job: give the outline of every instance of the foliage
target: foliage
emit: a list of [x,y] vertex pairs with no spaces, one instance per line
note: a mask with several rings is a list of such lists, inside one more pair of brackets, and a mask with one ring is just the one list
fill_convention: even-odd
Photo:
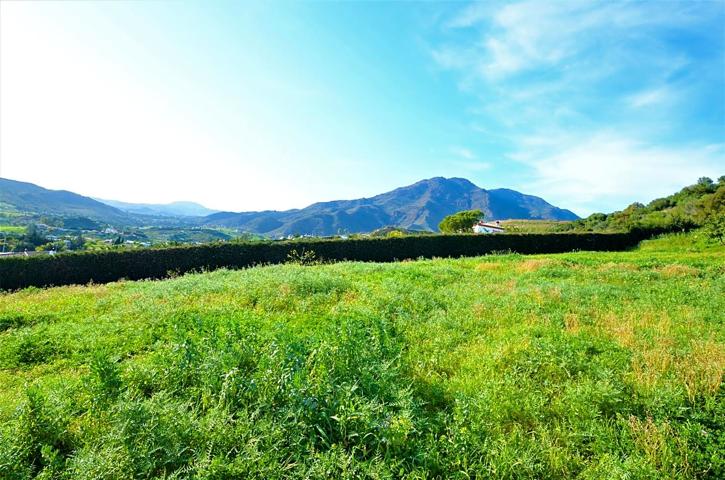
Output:
[[219,268],[240,268],[263,264],[284,263],[292,251],[313,251],[319,261],[359,260],[364,261],[389,261],[420,258],[474,256],[499,251],[509,251],[527,254],[565,252],[575,250],[621,250],[636,245],[643,237],[636,233],[627,234],[555,233],[551,234],[516,234],[491,236],[473,235],[436,235],[389,238],[335,240],[303,239],[285,242],[224,243],[151,249],[121,250],[103,250],[26,258],[18,257],[0,259],[0,290],[39,286],[98,283],[127,279],[162,278],[170,272],[184,273],[196,270],[211,270]]
[[67,217],[62,219],[63,227],[67,229],[82,230],[101,230],[101,225],[97,222],[91,219],[83,217]]
[[84,247],[86,242],[85,241],[84,237],[79,233],[77,236],[72,239],[69,243],[69,249],[72,250],[83,250]]
[[645,242],[649,250],[528,256],[516,254],[384,264],[343,263],[314,266],[279,265],[236,271],[222,270],[156,282],[135,282],[26,291],[0,295],[0,478],[165,478],[340,479],[537,478],[719,479],[725,477],[725,392],[721,378],[725,368],[724,289],[725,247],[704,246],[695,253],[678,247],[699,242],[680,235]]
[[725,210],[722,205],[725,194],[725,176],[721,176],[717,183],[706,177],[700,178],[696,184],[685,187],[680,191],[670,196],[653,200],[648,204],[634,203],[623,210],[609,214],[595,213],[584,219],[561,225],[559,231],[633,231],[648,232],[652,234],[691,230],[705,225],[715,238],[720,235]]
[[[411,230],[400,227],[392,226],[387,226],[375,230],[366,235],[374,238],[381,237],[400,237],[412,235],[433,235],[436,233],[425,230]],[[359,234],[355,234],[348,236],[351,238],[355,236],[359,238],[363,236]]]
[[30,223],[26,228],[26,232],[24,238],[25,242],[34,246],[38,246],[43,244],[47,242],[46,237],[41,233],[36,224]]
[[483,212],[479,210],[465,210],[445,217],[439,224],[439,230],[443,233],[470,233],[473,225],[484,218]]
[[704,196],[699,204],[698,216],[700,221],[704,227],[705,232],[712,238],[717,240],[721,243],[725,243],[725,178],[721,176],[720,181],[721,184],[714,193]]

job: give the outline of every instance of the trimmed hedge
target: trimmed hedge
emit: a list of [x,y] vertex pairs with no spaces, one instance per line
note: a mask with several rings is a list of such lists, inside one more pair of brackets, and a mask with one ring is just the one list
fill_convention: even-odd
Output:
[[339,240],[314,240],[254,243],[224,243],[156,249],[125,250],[98,252],[69,253],[51,256],[0,258],[0,290],[12,290],[32,286],[39,287],[110,282],[125,279],[133,280],[165,277],[172,273],[180,274],[200,269],[240,268],[263,264],[285,263],[292,251],[313,251],[317,259],[324,261],[337,261],[346,260],[383,262],[418,258],[476,256],[499,251],[510,251],[525,254],[566,252],[575,250],[610,251],[622,250],[634,246],[644,237],[637,233],[600,234],[596,233],[557,233],[553,234],[459,235],[439,235]]

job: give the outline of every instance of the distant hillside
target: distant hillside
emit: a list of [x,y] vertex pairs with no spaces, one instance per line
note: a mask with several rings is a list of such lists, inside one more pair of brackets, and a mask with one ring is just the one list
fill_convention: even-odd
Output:
[[218,210],[213,210],[193,202],[179,201],[166,204],[144,204],[132,203],[96,198],[97,201],[101,202],[114,207],[120,210],[134,214],[154,216],[183,217],[201,217],[210,215],[218,212]]
[[436,177],[369,198],[316,203],[300,210],[233,213],[223,212],[207,216],[204,222],[209,225],[233,227],[256,233],[273,236],[296,234],[329,235],[340,233],[368,232],[387,226],[393,226],[422,231],[437,231],[439,222],[446,216],[459,210],[478,209],[484,212],[487,219],[519,219],[574,220],[579,219],[573,212],[553,206],[542,199],[507,189],[483,190],[466,179]]
[[49,190],[30,183],[0,178],[0,204],[4,209],[31,214],[43,214],[78,217],[84,217],[109,223],[127,223],[132,222],[132,218],[125,212],[90,198],[71,192],[63,190]]

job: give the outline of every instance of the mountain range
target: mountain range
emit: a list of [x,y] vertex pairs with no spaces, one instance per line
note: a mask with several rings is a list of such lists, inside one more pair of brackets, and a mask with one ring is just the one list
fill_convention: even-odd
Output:
[[446,216],[461,210],[476,209],[483,211],[487,220],[509,219],[576,220],[577,216],[573,212],[553,206],[541,198],[506,189],[481,189],[466,179],[435,177],[368,198],[315,203],[305,208],[282,211],[238,212],[215,212],[193,202],[177,202],[165,205],[137,204],[107,200],[100,201],[71,192],[50,190],[29,183],[0,178],[0,210],[37,214],[84,217],[114,225],[149,225],[161,216],[166,221],[175,218],[185,225],[228,227],[272,237],[285,236],[293,234],[326,235],[367,232],[386,226],[395,226],[411,230],[437,231],[439,222]]
[[279,211],[245,212],[241,213],[221,212],[207,216],[205,222],[210,225],[232,227],[269,236],[283,236],[293,234],[325,235],[366,232],[391,225],[413,230],[437,231],[439,222],[446,216],[461,210],[478,209],[484,212],[486,220],[519,219],[574,220],[580,218],[571,211],[555,207],[539,197],[527,195],[508,189],[483,190],[464,178],[450,178],[436,177],[369,198],[316,203],[302,209]]
[[166,204],[145,204],[133,203],[95,198],[99,202],[106,204],[128,213],[152,216],[179,217],[201,217],[210,215],[219,211],[213,210],[194,202],[182,201],[178,201]]

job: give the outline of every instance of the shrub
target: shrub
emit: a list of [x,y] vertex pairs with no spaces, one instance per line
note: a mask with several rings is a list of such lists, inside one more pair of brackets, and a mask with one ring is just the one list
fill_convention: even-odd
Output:
[[34,286],[39,287],[77,284],[113,282],[122,279],[134,280],[167,277],[169,272],[181,274],[193,271],[223,268],[243,268],[257,265],[284,263],[295,258],[295,252],[315,252],[315,261],[367,261],[382,262],[421,258],[475,256],[501,251],[509,251],[522,254],[557,253],[579,250],[622,250],[633,246],[649,235],[637,231],[617,234],[581,233],[483,235],[438,235],[338,240],[299,240],[288,242],[225,243],[152,249],[98,251],[76,253],[65,253],[53,256],[13,257],[0,260],[0,290],[10,290]]

